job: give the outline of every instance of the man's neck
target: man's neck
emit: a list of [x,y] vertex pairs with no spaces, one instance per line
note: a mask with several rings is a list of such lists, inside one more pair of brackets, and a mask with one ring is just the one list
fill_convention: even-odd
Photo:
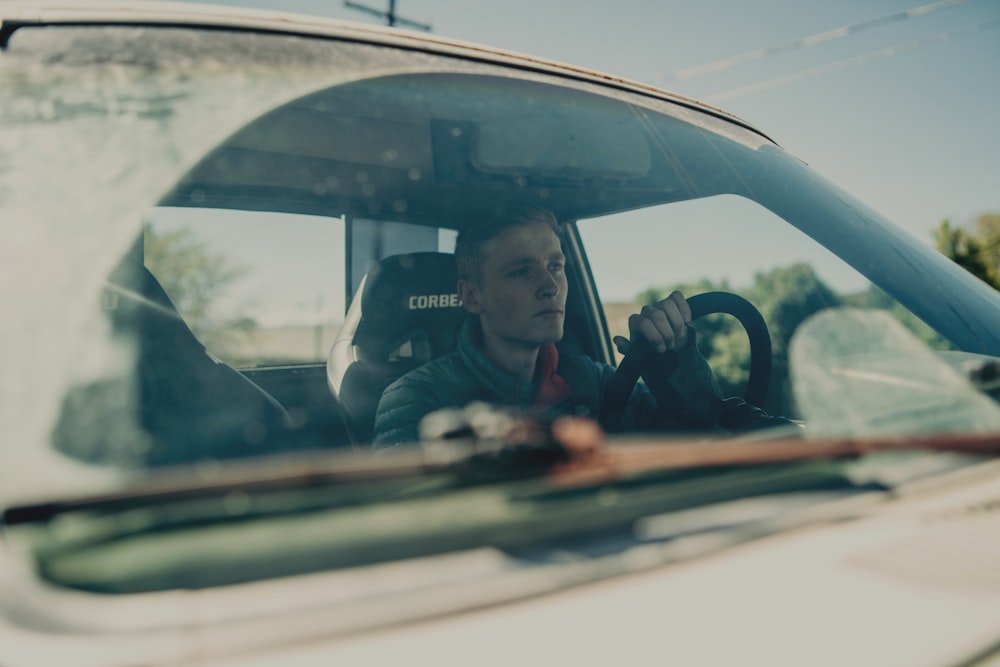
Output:
[[534,378],[539,351],[539,346],[534,346],[519,344],[493,336],[480,329],[481,336],[479,341],[485,354],[505,369],[526,382],[531,382]]

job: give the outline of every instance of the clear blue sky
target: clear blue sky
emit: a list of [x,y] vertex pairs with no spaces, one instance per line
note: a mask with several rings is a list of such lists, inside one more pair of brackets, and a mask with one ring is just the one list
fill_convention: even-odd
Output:
[[[964,225],[985,211],[1000,211],[1000,0],[761,0],[752,3],[741,0],[562,0],[396,0],[400,16],[431,25],[435,34],[550,58],[657,85],[716,104],[756,125],[789,151],[928,243],[931,231],[944,217]],[[345,7],[342,0],[226,0],[225,4],[316,14],[378,24],[376,17]],[[769,54],[755,60],[748,58],[717,71],[684,77],[685,70],[762,50]],[[389,0],[357,0],[384,9]]]

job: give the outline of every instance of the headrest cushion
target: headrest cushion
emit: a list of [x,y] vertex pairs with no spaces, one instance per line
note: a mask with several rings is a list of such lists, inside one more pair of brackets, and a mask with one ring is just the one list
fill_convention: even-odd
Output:
[[426,252],[387,257],[369,271],[362,294],[361,318],[353,339],[359,357],[369,361],[393,361],[393,355],[411,357],[415,361],[424,361],[454,349],[458,328],[466,316],[457,292],[457,273],[453,254]]

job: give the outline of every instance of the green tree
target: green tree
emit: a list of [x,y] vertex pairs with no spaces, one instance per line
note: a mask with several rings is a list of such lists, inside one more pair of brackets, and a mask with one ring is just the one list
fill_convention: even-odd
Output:
[[219,317],[214,306],[228,287],[247,272],[243,267],[233,267],[225,256],[213,253],[187,228],[180,228],[160,233],[147,224],[144,231],[144,261],[160,282],[191,329],[207,348],[217,353],[223,352],[240,337],[256,330],[256,322],[251,318],[241,316],[231,317]]
[[765,273],[758,273],[746,297],[758,307],[770,327],[773,355],[773,364],[768,399],[763,407],[772,414],[794,415],[794,409],[789,375],[788,352],[789,344],[796,330],[809,317],[824,309],[841,305],[841,298],[821,280],[809,264],[798,263],[788,267],[777,268]]
[[979,216],[976,221],[976,227],[978,236],[983,247],[983,251],[986,258],[996,273],[1000,273],[1000,213],[984,213]]
[[901,323],[932,349],[945,350],[954,349],[953,345],[929,326],[883,291],[875,286],[870,286],[868,290],[843,297],[844,305],[860,308],[870,308],[886,310]]
[[1000,289],[1000,214],[986,213],[977,218],[974,232],[970,232],[961,227],[953,226],[949,220],[943,220],[935,231],[937,250],[982,280],[996,289]]

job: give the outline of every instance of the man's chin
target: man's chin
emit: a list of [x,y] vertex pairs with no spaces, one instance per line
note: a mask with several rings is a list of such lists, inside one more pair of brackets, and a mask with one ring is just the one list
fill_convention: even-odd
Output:
[[560,322],[559,327],[552,327],[550,331],[540,332],[535,341],[538,345],[545,345],[545,344],[558,342],[563,338],[564,332],[564,328]]

